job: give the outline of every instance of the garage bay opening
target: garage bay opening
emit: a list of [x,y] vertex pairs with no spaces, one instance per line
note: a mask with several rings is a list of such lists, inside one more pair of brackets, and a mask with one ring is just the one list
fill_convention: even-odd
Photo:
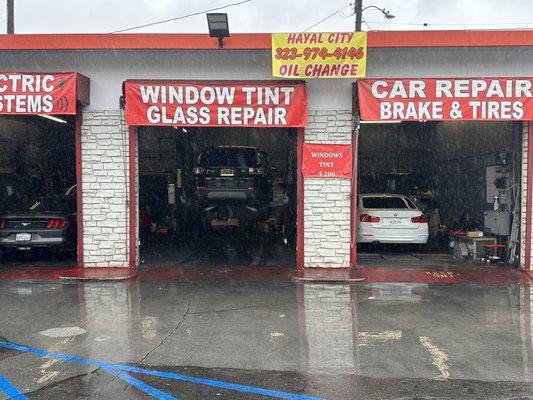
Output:
[[2,267],[7,268],[24,265],[74,266],[76,262],[77,232],[75,141],[75,118],[71,116],[7,116],[0,116],[0,197],[0,254]]
[[519,257],[523,124],[519,122],[415,122],[393,123],[362,123],[359,138],[359,196],[357,210],[359,257],[361,264],[411,267],[456,265],[460,262],[471,264],[517,265]]
[[201,267],[216,268],[254,266],[264,267],[271,266],[295,268],[296,228],[296,130],[284,128],[243,128],[177,127],[139,127],[139,206],[140,254],[142,267],[159,266]]

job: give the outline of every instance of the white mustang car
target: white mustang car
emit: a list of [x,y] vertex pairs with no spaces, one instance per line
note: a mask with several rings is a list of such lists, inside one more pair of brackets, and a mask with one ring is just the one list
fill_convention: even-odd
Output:
[[423,214],[408,197],[402,195],[392,194],[383,194],[360,194],[358,198],[357,215],[357,243],[378,243],[401,244],[427,244],[429,233],[427,215]]

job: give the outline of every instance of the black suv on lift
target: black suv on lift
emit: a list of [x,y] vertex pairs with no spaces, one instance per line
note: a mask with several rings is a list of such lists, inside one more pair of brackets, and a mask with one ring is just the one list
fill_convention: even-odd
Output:
[[204,149],[199,155],[193,171],[195,178],[195,197],[204,211],[217,211],[219,218],[259,219],[267,217],[272,195],[272,186],[271,173],[274,169],[270,165],[267,153],[258,147],[234,146],[217,146]]

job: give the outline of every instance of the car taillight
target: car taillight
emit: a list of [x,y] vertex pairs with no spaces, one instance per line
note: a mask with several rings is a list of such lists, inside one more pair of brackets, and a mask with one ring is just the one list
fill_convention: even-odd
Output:
[[57,218],[53,218],[48,220],[47,228],[50,229],[62,229],[67,227],[68,225],[68,221],[65,219]]
[[363,214],[359,216],[361,222],[371,223],[375,223],[380,222],[380,217],[368,215],[369,214]]
[[4,229],[6,224],[6,220],[4,219],[0,219],[0,229]]
[[427,215],[423,214],[421,215],[416,217],[412,217],[411,220],[412,223],[426,223],[428,222],[428,218]]
[[197,175],[201,175],[205,173],[206,172],[205,168],[199,167],[195,167],[193,170],[193,174]]

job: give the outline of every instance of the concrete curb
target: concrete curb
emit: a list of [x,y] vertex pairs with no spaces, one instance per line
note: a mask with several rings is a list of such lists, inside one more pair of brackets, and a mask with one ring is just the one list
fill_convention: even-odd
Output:
[[310,268],[299,271],[294,275],[292,276],[292,280],[298,282],[332,283],[358,283],[366,281],[367,277],[358,270],[351,268],[333,269],[335,268]]
[[58,279],[66,281],[121,281],[133,279],[137,277],[138,273],[137,269],[127,268],[85,268],[83,269],[77,269],[60,275]]

